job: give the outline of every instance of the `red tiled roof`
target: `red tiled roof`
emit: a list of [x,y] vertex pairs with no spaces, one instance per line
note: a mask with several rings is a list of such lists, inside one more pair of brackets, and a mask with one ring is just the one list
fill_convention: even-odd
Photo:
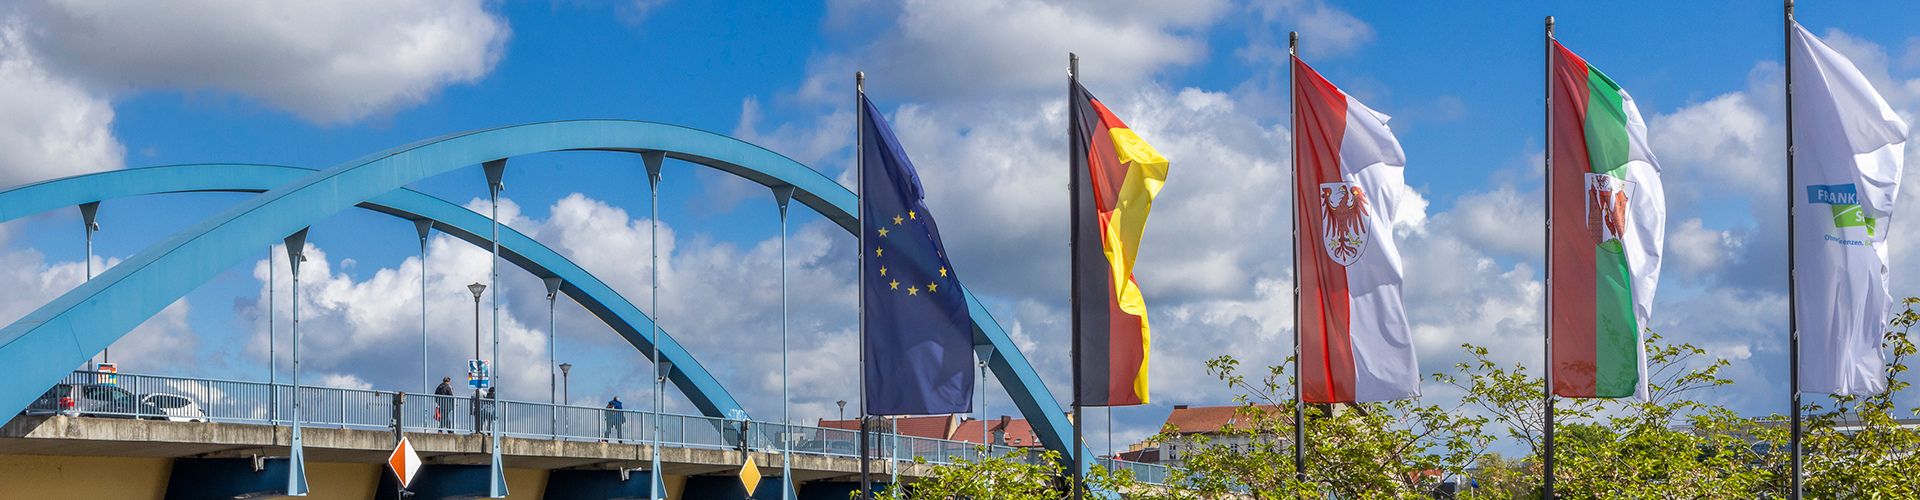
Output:
[[[1042,445],[1029,422],[1024,419],[1012,419],[1006,426],[1005,445],[1020,447],[1037,447]],[[982,421],[977,419],[969,419],[960,423],[957,428],[949,439],[971,443],[980,443]],[[999,419],[988,421],[989,440],[992,438],[991,433],[1000,428]]]
[[1160,463],[1160,448],[1146,448],[1141,450],[1122,452],[1119,455],[1119,459],[1126,462],[1145,463]]
[[[895,419],[899,435],[937,439],[947,439],[955,425],[958,417],[950,415],[903,417]],[[818,427],[856,431],[860,428],[858,419],[838,420],[821,419]],[[876,431],[885,430],[889,426],[884,420],[876,424]]]
[[[1176,428],[1180,434],[1216,433],[1229,424],[1245,425],[1250,418],[1240,413],[1242,406],[1222,406],[1192,407],[1176,406],[1167,419],[1165,425]],[[1263,410],[1285,418],[1283,413],[1284,409],[1276,405],[1259,405]]]

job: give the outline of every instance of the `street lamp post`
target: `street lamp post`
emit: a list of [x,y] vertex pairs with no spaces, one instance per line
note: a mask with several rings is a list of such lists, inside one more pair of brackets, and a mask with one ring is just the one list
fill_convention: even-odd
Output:
[[474,351],[473,360],[480,360],[480,306],[481,298],[488,285],[476,282],[467,286],[474,298]]
[[844,420],[844,411],[847,404],[847,400],[838,400],[836,403],[839,409],[839,413],[838,420]]
[[[561,375],[561,389],[562,403],[566,404],[570,403],[570,394],[568,382],[568,375],[573,365],[569,363],[562,363],[558,365]],[[566,421],[562,421],[563,432],[567,431],[568,426]]]

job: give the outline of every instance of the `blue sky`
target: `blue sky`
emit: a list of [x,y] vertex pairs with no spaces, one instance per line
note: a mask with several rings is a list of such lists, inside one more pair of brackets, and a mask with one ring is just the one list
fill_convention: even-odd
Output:
[[[1230,397],[1199,364],[1226,352],[1275,363],[1290,343],[1283,186],[1287,155],[1284,48],[1287,30],[1300,30],[1305,60],[1370,106],[1388,114],[1409,158],[1407,180],[1429,204],[1419,220],[1402,222],[1410,313],[1426,373],[1451,366],[1463,341],[1503,347],[1496,359],[1537,366],[1542,17],[1557,15],[1560,40],[1629,89],[1645,112],[1670,186],[1669,265],[1655,313],[1655,328],[1734,360],[1735,385],[1710,397],[1752,414],[1784,411],[1784,240],[1778,231],[1780,5],[1769,2],[1545,2],[1522,5],[1292,0],[1164,2],[997,0],[956,4],[867,0],[812,2],[339,2],[266,6],[199,0],[168,9],[31,1],[0,9],[0,86],[0,145],[0,184],[9,185],[93,170],[208,161],[241,161],[324,167],[420,139],[463,130],[556,119],[621,118],[666,122],[736,135],[840,177],[852,156],[851,71],[860,68],[921,170],[956,266],[1066,401],[1062,147],[1065,51],[1080,51],[1087,85],[1173,160],[1173,175],[1150,225],[1139,271],[1156,323],[1156,405],[1114,412],[1120,442],[1151,433],[1172,403],[1221,404]],[[776,296],[764,286],[777,270],[774,209],[763,188],[684,165],[670,165],[660,208],[674,276],[662,294],[664,321],[758,415],[777,415]],[[407,222],[355,210],[316,224],[312,240],[328,263],[311,290],[332,357],[315,359],[321,373],[342,384],[414,389],[420,375],[398,362],[418,358],[418,249]],[[516,159],[508,175],[509,220],[646,304],[646,185],[636,157],[602,153],[559,153]],[[131,371],[265,379],[262,264],[248,261],[209,283],[119,344],[114,355]],[[853,398],[851,237],[798,210],[794,230],[796,367],[796,416],[830,416],[833,400]],[[1802,4],[1800,21],[1856,59],[1909,120],[1920,107],[1920,14],[1899,1]],[[72,286],[82,250],[77,214],[64,210],[0,226],[1,284],[35,291],[0,306],[0,320],[12,320]],[[576,401],[644,400],[644,361],[576,306],[561,304],[558,358],[576,364]],[[208,193],[107,202],[96,250],[103,259],[121,259],[243,198]],[[472,332],[462,284],[483,276],[484,256],[441,240],[432,257],[433,375],[450,374]],[[506,270],[511,338],[529,342],[507,358],[508,367],[545,364],[545,318],[535,279]],[[417,183],[413,188],[485,210],[481,171],[473,167]],[[543,399],[545,371],[509,374],[508,397]],[[1894,290],[1920,295],[1913,273],[1912,249],[1895,248]],[[1456,391],[1428,383],[1428,398],[1444,402]],[[1896,246],[1919,241],[1895,226]],[[994,408],[1010,408],[994,384]]]

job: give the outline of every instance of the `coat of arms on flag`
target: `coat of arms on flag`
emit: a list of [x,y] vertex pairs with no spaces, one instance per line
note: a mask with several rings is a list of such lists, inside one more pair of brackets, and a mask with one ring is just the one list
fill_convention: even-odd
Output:
[[1341,266],[1350,266],[1359,259],[1365,249],[1369,239],[1370,212],[1368,208],[1366,194],[1360,185],[1352,182],[1332,182],[1320,184],[1320,201],[1323,225],[1323,242],[1328,255]]
[[1625,179],[1606,174],[1586,173],[1586,208],[1588,227],[1595,244],[1614,253],[1622,252],[1622,238],[1628,222],[1628,210],[1633,197],[1633,183]]

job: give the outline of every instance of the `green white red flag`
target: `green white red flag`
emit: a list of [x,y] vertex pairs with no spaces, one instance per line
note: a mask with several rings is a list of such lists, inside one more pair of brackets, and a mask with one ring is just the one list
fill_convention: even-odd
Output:
[[1610,78],[1555,41],[1550,79],[1550,171],[1549,278],[1552,290],[1549,314],[1554,395],[1579,398],[1645,397],[1646,373],[1644,334],[1648,329],[1653,299],[1660,271],[1666,213],[1659,166],[1647,144],[1646,127],[1632,97]]

